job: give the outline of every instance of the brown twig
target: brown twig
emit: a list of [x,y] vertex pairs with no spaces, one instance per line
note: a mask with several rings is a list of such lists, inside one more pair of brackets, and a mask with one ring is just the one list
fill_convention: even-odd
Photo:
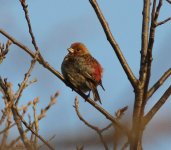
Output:
[[2,114],[0,121],[0,126],[1,126],[3,122],[4,122],[7,115],[7,110],[5,109],[6,110],[1,110]]
[[14,122],[13,124],[8,127],[7,127],[1,131],[0,130],[0,134],[1,134],[8,130],[16,125]]
[[4,96],[7,100],[9,104],[9,106],[7,107],[11,108],[11,109],[13,116],[14,120],[16,124],[22,140],[24,144],[27,149],[32,149],[31,145],[30,145],[29,141],[26,136],[23,129],[21,122],[19,117],[17,116],[16,111],[13,106],[14,106],[13,103],[13,96],[11,84],[6,81],[8,80],[2,80],[2,78],[0,78],[0,87],[2,88],[4,95]]
[[9,48],[11,44],[12,44],[10,40],[9,39],[6,43],[6,46],[3,46],[5,45],[0,43],[0,65],[2,62],[4,58],[5,60],[5,57],[9,51]]
[[145,84],[147,79],[147,64],[146,60],[148,48],[148,41],[149,33],[148,35],[149,25],[150,7],[150,0],[144,0],[143,3],[143,11],[142,13],[143,17],[142,24],[141,43],[141,57],[140,66],[139,77],[139,81],[137,86],[135,90],[135,98],[133,112],[132,138],[131,140],[130,147],[131,150],[138,149],[142,149],[140,148],[141,146],[142,133],[141,124],[141,120],[143,116],[145,105],[144,100],[144,96],[147,90],[147,88]]
[[[9,130],[4,130],[6,131],[3,133],[3,135],[1,145],[0,149],[1,148],[2,149],[6,149],[6,146],[7,142],[6,144],[9,132]],[[11,124],[11,118],[12,114],[10,110],[11,109],[8,109],[7,116],[6,124],[6,128],[10,129],[9,128]]]
[[36,63],[36,59],[37,59],[35,54],[35,58],[31,61],[31,63],[30,67],[28,71],[25,75],[24,79],[20,85],[19,84],[19,88],[15,95],[15,99],[16,99],[15,105],[18,105],[19,100],[24,89],[25,88],[31,73],[32,72],[34,67]]
[[[36,105],[39,101],[39,98],[36,98],[35,100],[34,98],[33,105],[34,118],[35,124],[35,130],[36,134],[38,134],[39,128],[38,117],[37,116],[36,109]],[[38,139],[36,135],[35,137],[34,141],[34,145],[35,149],[37,149],[37,145]]]
[[129,80],[134,88],[135,88],[137,84],[137,80],[128,64],[124,56],[123,55],[121,50],[118,44],[112,34],[109,27],[107,22],[104,17],[99,7],[97,2],[95,1],[97,0],[89,0],[90,3],[94,9],[97,16],[101,24],[106,35],[107,39],[113,48],[123,68]]
[[17,115],[20,119],[23,124],[24,124],[27,129],[29,129],[29,131],[30,131],[42,141],[49,149],[54,150],[54,148],[42,137],[33,130],[27,123],[19,113],[16,107],[15,106],[15,110],[17,114]]
[[109,150],[109,149],[106,142],[105,141],[101,131],[98,127],[92,125],[85,120],[82,116],[79,111],[79,101],[77,97],[75,99],[75,103],[74,107],[77,114],[77,115],[82,122],[90,128],[96,131],[99,136],[100,140],[102,143],[105,149],[105,150]]
[[32,44],[33,44],[36,51],[39,51],[39,49],[36,42],[32,29],[30,20],[29,15],[28,8],[27,10],[28,6],[26,3],[26,0],[20,0],[22,6],[25,14],[25,16],[29,30],[30,35],[32,39]]
[[162,21],[158,22],[156,26],[159,26],[164,24],[171,20],[171,17],[168,18]]
[[169,68],[161,77],[150,89],[148,92],[147,96],[147,100],[154,94],[159,87],[161,87],[164,82],[165,82],[167,78],[171,76],[171,68]]
[[163,105],[168,99],[171,94],[171,84],[169,87],[162,96],[157,102],[146,115],[144,118],[143,122],[144,124],[145,127],[148,123],[154,116]]
[[[40,111],[42,112],[38,115],[37,119],[38,117],[38,121],[39,121],[44,118],[46,113],[51,107],[52,106],[56,103],[56,98],[58,97],[59,93],[60,92],[56,92],[51,98],[50,102],[49,103],[45,108]],[[19,136],[15,139],[9,144],[11,148],[16,142],[18,142],[20,140],[21,136]],[[35,121],[31,122],[33,123],[29,123],[29,125],[31,128],[35,125]],[[27,129],[23,132],[27,133],[29,130],[30,129]]]
[[[47,140],[47,142],[49,142],[53,140],[56,136],[57,135],[53,135],[52,137]],[[46,144],[43,144],[37,147],[39,148],[36,148],[40,150],[40,149]]]

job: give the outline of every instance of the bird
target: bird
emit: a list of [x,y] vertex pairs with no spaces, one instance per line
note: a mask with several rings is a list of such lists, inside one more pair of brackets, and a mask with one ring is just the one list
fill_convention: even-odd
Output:
[[64,77],[66,81],[70,82],[73,86],[85,93],[88,92],[88,98],[90,95],[91,90],[93,94],[94,101],[99,101],[101,105],[102,104],[101,101],[97,88],[98,85],[100,85],[105,92],[102,82],[103,69],[100,63],[92,56],[87,48],[83,43],[79,42],[74,42],[76,43],[72,43],[70,47],[66,50],[68,50],[68,54],[65,56],[63,61],[61,65],[61,70]]

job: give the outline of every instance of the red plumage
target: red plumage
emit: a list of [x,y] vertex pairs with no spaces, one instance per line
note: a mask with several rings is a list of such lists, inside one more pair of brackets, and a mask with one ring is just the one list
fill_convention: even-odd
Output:
[[77,42],[75,43],[73,43],[70,48],[68,48],[69,53],[66,55],[62,63],[61,67],[62,73],[65,79],[71,83],[77,88],[84,92],[92,91],[93,93],[94,100],[97,101],[97,100],[101,103],[100,97],[98,92],[97,90],[97,86],[100,85],[103,89],[104,91],[104,88],[101,81],[102,77],[103,69],[98,61],[94,58],[93,58],[84,44]]

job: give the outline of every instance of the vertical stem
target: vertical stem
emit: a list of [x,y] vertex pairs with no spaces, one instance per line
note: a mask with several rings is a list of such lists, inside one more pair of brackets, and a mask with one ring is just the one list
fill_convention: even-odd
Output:
[[149,28],[149,24],[150,6],[150,0],[144,0],[143,11],[142,31],[142,35],[141,54],[140,75],[138,85],[135,91],[135,98],[133,114],[133,119],[132,134],[132,138],[131,142],[130,147],[131,150],[141,150],[142,148],[141,139],[142,141],[143,130],[141,127],[141,122],[144,114],[144,110],[145,92],[145,84],[147,76],[147,65],[146,61],[148,45],[148,40],[149,34],[148,36]]

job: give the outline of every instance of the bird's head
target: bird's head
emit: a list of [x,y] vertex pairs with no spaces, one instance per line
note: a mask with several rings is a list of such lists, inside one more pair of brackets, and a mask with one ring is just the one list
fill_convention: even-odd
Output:
[[83,43],[77,42],[72,44],[71,44],[70,48],[66,49],[69,51],[69,54],[77,55],[78,56],[86,54],[89,54],[89,52],[85,45]]

